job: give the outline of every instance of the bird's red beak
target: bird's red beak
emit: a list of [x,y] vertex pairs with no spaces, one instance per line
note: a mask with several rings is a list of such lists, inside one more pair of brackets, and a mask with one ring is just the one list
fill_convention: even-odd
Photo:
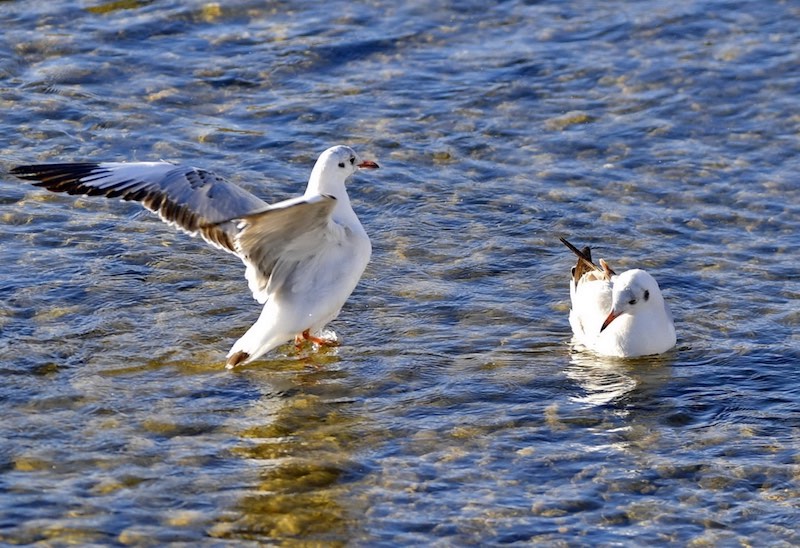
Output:
[[618,315],[614,313],[613,309],[607,317],[601,327],[600,332],[607,328],[607,327],[612,321],[618,317]]
[[358,164],[357,167],[362,168],[375,169],[379,168],[379,165],[373,161],[367,160],[365,160]]

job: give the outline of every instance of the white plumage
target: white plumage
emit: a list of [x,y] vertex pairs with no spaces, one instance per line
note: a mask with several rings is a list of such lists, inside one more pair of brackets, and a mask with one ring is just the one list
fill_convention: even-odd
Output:
[[562,242],[570,248],[578,257],[577,265],[573,268],[570,284],[571,309],[569,319],[576,342],[601,355],[615,357],[636,357],[666,352],[676,344],[676,335],[672,315],[656,281],[650,274],[640,269],[627,270],[617,276],[602,258],[599,267],[592,262],[590,248],[580,250],[561,237]]
[[314,166],[304,195],[271,205],[244,190],[204,170],[162,162],[50,164],[19,166],[11,172],[55,192],[103,196],[136,201],[157,214],[166,222],[192,235],[198,235],[215,247],[239,256],[246,268],[245,276],[255,299],[265,305],[259,319],[231,348],[226,367],[231,367],[250,362],[291,339],[307,339],[321,344],[332,343],[311,335],[335,318],[360,279],[371,255],[370,240],[351,206],[344,182],[360,168],[378,168],[373,161],[362,161],[350,147],[335,146],[323,152]]

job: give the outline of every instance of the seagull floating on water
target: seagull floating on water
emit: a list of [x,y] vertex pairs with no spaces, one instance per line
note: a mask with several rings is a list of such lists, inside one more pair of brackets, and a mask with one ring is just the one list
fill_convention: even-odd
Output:
[[314,166],[304,195],[271,205],[243,189],[205,170],[165,162],[101,163],[67,163],[18,166],[11,171],[14,175],[52,191],[136,201],[157,214],[166,222],[194,236],[198,235],[214,247],[238,256],[246,266],[245,277],[255,299],[265,305],[256,323],[233,345],[227,356],[226,368],[248,363],[293,338],[297,344],[307,340],[322,345],[334,345],[335,341],[312,335],[336,317],[357,284],[371,256],[371,242],[352,207],[345,186],[346,180],[358,170],[379,168],[375,162],[362,159],[348,146],[335,146],[322,153]]
[[565,239],[559,239],[578,256],[577,265],[572,268],[572,279],[570,283],[571,308],[569,319],[576,341],[599,355],[615,357],[636,357],[663,353],[676,345],[676,335],[672,315],[654,278],[644,270],[638,269],[629,270],[617,275],[602,258],[599,267],[592,262],[590,247],[579,250]]

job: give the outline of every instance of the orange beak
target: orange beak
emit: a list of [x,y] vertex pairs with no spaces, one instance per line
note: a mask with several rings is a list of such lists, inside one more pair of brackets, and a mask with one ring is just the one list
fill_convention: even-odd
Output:
[[607,327],[612,321],[618,317],[618,315],[614,313],[613,309],[607,317],[601,327],[600,332],[607,328]]
[[379,165],[373,161],[367,160],[365,160],[358,164],[357,167],[362,168],[375,169],[379,168]]

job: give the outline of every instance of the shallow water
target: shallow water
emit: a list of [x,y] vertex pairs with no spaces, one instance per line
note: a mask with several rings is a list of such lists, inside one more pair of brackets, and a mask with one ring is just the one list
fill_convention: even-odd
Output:
[[[272,201],[299,194],[319,151],[346,142],[383,167],[350,182],[350,196],[374,243],[373,261],[339,318],[330,325],[344,344],[333,350],[282,348],[252,366],[231,373],[221,369],[227,349],[259,315],[236,260],[172,230],[134,204],[47,194],[6,174],[0,177],[0,330],[0,542],[9,544],[322,543],[359,545],[544,543],[565,544],[791,545],[800,543],[800,403],[799,342],[800,153],[800,9],[792,2],[711,1],[434,3],[260,2],[104,2],[6,1],[0,10],[0,165],[52,161],[169,159],[212,170]],[[557,240],[563,234],[618,267],[643,266],[657,277],[677,319],[678,347],[664,356],[630,361],[603,360],[570,348],[567,278],[573,259]]]

